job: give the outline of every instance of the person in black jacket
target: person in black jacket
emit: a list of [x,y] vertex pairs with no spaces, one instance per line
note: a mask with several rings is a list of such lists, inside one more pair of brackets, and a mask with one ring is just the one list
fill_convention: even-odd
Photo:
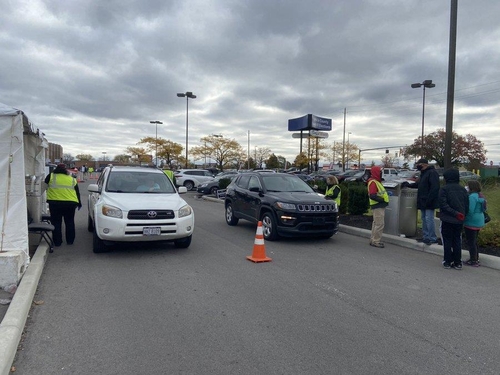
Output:
[[437,243],[437,239],[434,222],[435,211],[439,206],[438,196],[440,187],[439,175],[434,166],[430,165],[429,164],[427,159],[421,158],[416,163],[417,168],[420,172],[420,176],[417,182],[407,184],[406,186],[418,188],[417,197],[417,209],[420,210],[421,215],[423,238],[416,241],[422,242],[428,245],[435,243]]
[[55,246],[61,246],[62,242],[62,224],[64,219],[66,241],[68,245],[73,245],[75,238],[75,225],[74,218],[76,208],[80,209],[82,207],[77,179],[68,174],[65,164],[60,163],[53,171],[53,172],[46,176],[45,181],[48,187],[47,192],[47,204],[48,202],[51,217],[50,219],[55,228],[53,232],[53,239]]
[[465,216],[469,210],[469,201],[468,194],[465,188],[458,183],[460,178],[458,169],[449,169],[444,172],[444,178],[447,184],[441,188],[439,192],[439,202],[441,225],[441,233],[444,249],[443,267],[448,269],[452,267],[458,270],[462,269],[461,253],[462,233]]

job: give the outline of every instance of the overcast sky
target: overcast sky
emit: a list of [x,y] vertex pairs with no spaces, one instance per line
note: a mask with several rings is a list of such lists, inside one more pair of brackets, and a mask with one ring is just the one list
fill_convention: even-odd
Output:
[[[66,154],[87,153],[99,158],[123,154],[145,136],[155,136],[155,126],[148,121],[159,120],[158,136],[185,145],[186,127],[186,98],[177,98],[176,93],[191,91],[198,97],[189,101],[189,147],[199,146],[201,137],[215,133],[237,140],[246,151],[250,131],[250,149],[266,147],[292,161],[299,152],[299,143],[287,129],[288,120],[308,114],[331,118],[334,123],[327,142],[342,142],[344,129],[343,110],[347,107],[346,136],[361,149],[411,144],[422,132],[422,89],[411,89],[411,84],[432,78],[437,87],[426,90],[425,134],[445,127],[451,0],[330,0],[326,1],[268,0],[2,0],[0,7],[0,102],[22,110],[50,141],[62,145]],[[459,135],[472,134],[485,143],[488,161],[500,162],[500,0],[459,0],[458,19],[454,129]],[[365,152],[362,158],[380,161],[384,151]]]

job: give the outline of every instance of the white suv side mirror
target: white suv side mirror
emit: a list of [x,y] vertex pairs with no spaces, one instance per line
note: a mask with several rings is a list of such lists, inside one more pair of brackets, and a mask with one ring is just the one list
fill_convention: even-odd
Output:
[[185,186],[181,186],[179,187],[178,188],[178,193],[181,194],[187,193],[187,188]]

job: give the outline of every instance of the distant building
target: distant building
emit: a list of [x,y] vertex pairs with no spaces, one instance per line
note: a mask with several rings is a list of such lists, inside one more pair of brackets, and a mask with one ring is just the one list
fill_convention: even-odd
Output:
[[55,164],[60,163],[63,159],[63,149],[61,145],[49,142],[49,146],[47,152],[46,159],[46,163],[50,163]]

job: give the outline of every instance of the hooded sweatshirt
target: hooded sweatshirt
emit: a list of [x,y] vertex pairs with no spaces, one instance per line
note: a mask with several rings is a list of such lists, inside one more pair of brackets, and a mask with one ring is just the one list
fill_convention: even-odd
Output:
[[458,170],[453,168],[445,171],[443,175],[446,184],[439,190],[439,198],[440,218],[442,221],[454,224],[463,224],[463,221],[461,221],[456,217],[458,213],[462,213],[465,217],[469,210],[469,199],[468,194],[465,188],[459,184],[460,177]]
[[371,178],[367,181],[369,200],[370,198],[370,205],[372,209],[380,208],[384,208],[388,205],[389,199],[388,195],[385,189],[381,184],[382,179],[381,174],[381,168],[377,166],[371,167]]

